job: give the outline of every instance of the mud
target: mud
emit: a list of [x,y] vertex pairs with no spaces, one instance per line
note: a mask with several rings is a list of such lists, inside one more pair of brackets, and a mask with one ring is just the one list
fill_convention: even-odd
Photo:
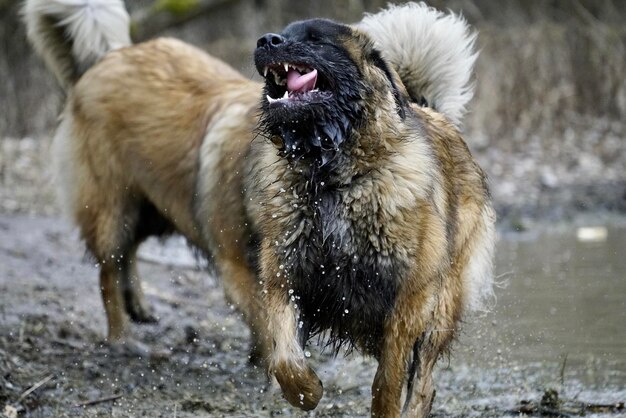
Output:
[[[313,344],[311,359],[325,385],[325,396],[316,410],[305,415],[289,406],[263,371],[248,364],[248,333],[235,310],[224,302],[219,282],[197,266],[177,239],[162,246],[154,241],[142,250],[140,268],[147,296],[159,319],[159,324],[133,326],[133,335],[161,355],[142,358],[105,343],[105,320],[98,289],[96,266],[87,258],[74,230],[58,217],[0,216],[0,411],[22,417],[187,417],[315,416],[320,417],[368,416],[371,384],[376,362],[357,355],[333,359]],[[603,265],[615,282],[607,282],[615,291],[612,302],[599,297],[607,312],[608,326],[597,325],[589,327],[594,339],[581,343],[577,338],[563,339],[569,333],[547,315],[526,306],[523,298],[526,276],[542,280],[541,269],[528,253],[537,241],[504,238],[500,246],[500,283],[513,283],[498,290],[499,300],[494,313],[468,321],[451,357],[442,361],[437,373],[437,396],[433,410],[435,417],[494,417],[519,415],[515,412],[538,404],[547,388],[554,388],[571,407],[576,402],[601,403],[616,407],[586,416],[619,416],[625,412],[616,405],[626,399],[626,366],[623,343],[624,289],[621,256]],[[526,291],[526,300],[542,302],[547,307],[554,302],[537,299],[544,291],[538,286],[535,293]],[[586,324],[572,322],[574,336],[586,334]],[[626,228],[611,229],[609,237],[625,237]],[[620,238],[609,245],[622,245]],[[601,294],[611,289],[599,287]],[[522,311],[529,308],[526,318]]]

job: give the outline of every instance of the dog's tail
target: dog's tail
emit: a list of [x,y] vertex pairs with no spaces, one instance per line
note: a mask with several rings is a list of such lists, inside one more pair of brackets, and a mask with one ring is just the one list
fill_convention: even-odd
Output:
[[23,10],[23,15],[27,28],[28,39],[64,88],[69,88],[88,69],[106,54],[110,50],[130,45],[130,19],[122,0],[26,0]]
[[391,6],[374,15],[368,14],[357,26],[370,35],[384,57],[396,70],[413,100],[420,103],[424,98],[428,105],[445,115],[452,123],[459,126],[465,113],[465,107],[473,95],[473,84],[471,80],[474,64],[478,54],[474,51],[475,35],[470,29],[464,18],[451,13],[446,14],[422,3],[410,3],[400,6]]

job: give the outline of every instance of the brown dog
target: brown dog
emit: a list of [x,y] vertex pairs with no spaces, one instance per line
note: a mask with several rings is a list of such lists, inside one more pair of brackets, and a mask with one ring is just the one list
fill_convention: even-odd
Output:
[[120,1],[90,0],[79,6],[68,0],[29,0],[25,10],[31,40],[68,91],[68,100],[54,141],[65,191],[63,199],[78,224],[88,247],[101,264],[101,284],[111,340],[124,340],[128,335],[128,318],[140,321],[151,320],[135,269],[134,251],[147,236],[177,231],[216,261],[227,295],[241,311],[252,330],[255,357],[267,358],[288,402],[303,409],[314,409],[322,395],[322,384],[305,360],[303,348],[311,336],[326,331],[334,348],[354,347],[379,359],[379,366],[373,386],[372,416],[428,416],[434,396],[431,370],[454,336],[460,317],[490,295],[494,216],[483,173],[473,160],[456,127],[471,93],[468,82],[475,57],[472,52],[473,39],[462,19],[416,4],[390,8],[352,27],[321,19],[292,23],[280,34],[267,34],[259,39],[255,53],[256,68],[265,78],[265,86],[245,79],[225,64],[179,41],[163,38],[130,47],[126,14]]

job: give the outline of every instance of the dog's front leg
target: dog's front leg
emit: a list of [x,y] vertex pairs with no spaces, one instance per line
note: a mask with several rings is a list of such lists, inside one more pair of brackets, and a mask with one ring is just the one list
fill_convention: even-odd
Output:
[[284,396],[290,404],[304,410],[310,410],[316,407],[323,394],[323,386],[317,375],[307,363],[304,353],[297,340],[296,313],[292,303],[288,303],[285,296],[268,290],[268,302],[270,313],[269,327],[274,343],[273,351],[270,362],[270,373],[274,375],[281,387]]
[[[383,337],[378,358],[378,367],[372,387],[372,417],[398,418],[404,416],[415,418],[423,418],[428,416],[429,408],[412,409],[409,414],[402,410],[402,398],[403,388],[409,381],[410,362],[418,339],[423,336],[429,324],[435,303],[432,282],[418,292],[412,291],[409,286],[400,289],[398,298],[392,314],[386,320]],[[425,279],[422,283],[429,283]]]
[[269,363],[269,372],[274,375],[280,385],[284,396],[290,404],[304,410],[310,410],[316,407],[323,394],[323,386],[317,375],[307,363],[302,347],[298,344],[296,308],[290,300],[288,292],[289,286],[279,274],[278,264],[267,246],[264,247],[269,251],[262,251],[261,268],[264,285],[268,316],[269,334],[273,341],[273,345]]

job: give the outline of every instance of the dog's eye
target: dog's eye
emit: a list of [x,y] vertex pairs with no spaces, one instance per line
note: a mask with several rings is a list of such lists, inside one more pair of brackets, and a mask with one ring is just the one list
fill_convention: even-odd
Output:
[[319,33],[311,30],[307,32],[307,37],[309,41],[318,41],[322,40],[322,38]]

